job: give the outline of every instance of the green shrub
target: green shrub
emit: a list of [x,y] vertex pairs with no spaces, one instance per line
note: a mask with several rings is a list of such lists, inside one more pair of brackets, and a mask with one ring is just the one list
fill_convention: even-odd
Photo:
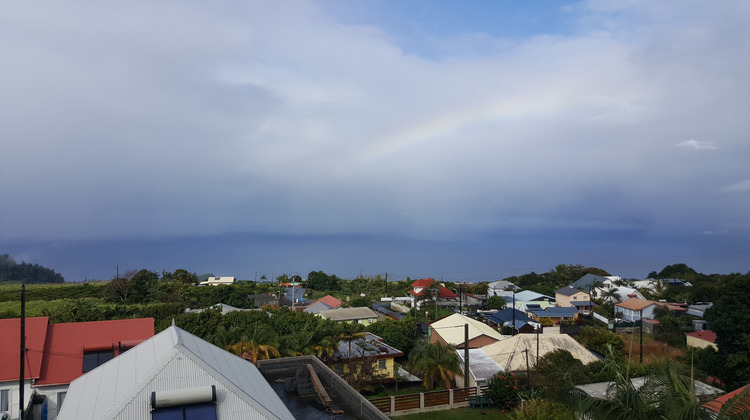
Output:
[[526,402],[522,410],[518,411],[515,416],[515,420],[546,420],[550,419],[561,420],[576,420],[576,415],[567,408],[561,403],[545,399],[535,399]]
[[519,403],[518,388],[516,379],[512,373],[500,372],[491,378],[488,384],[488,388],[484,393],[489,396],[492,403],[498,408],[504,412],[510,411]]

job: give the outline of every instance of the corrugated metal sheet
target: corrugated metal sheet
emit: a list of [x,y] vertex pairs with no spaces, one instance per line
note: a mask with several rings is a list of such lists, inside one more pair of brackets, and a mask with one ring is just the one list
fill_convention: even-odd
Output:
[[585,364],[600,360],[568,334],[520,334],[502,341],[488,345],[481,348],[486,354],[505,370],[517,371],[526,369],[526,355],[524,351],[528,350],[528,359],[530,368],[535,365],[537,357],[537,346],[539,350],[539,358],[557,349],[563,349],[571,353],[573,357]]
[[150,419],[150,392],[213,385],[217,386],[217,415],[221,420],[240,419],[293,419],[292,415],[254,365],[195,336],[173,326],[118,357],[72,382],[58,420],[73,419]]
[[496,330],[490,326],[474,319],[460,314],[454,314],[432,323],[430,327],[444,339],[448,343],[455,346],[464,343],[465,337],[464,325],[469,323],[469,339],[470,341],[477,337],[484,335],[497,340],[502,340],[505,338]]
[[342,321],[377,318],[379,316],[368,307],[356,307],[354,308],[340,308],[320,311],[319,313],[323,318],[335,321]]

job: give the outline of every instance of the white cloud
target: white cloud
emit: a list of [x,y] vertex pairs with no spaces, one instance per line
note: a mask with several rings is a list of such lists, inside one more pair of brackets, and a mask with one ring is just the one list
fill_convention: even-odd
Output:
[[716,150],[717,148],[712,142],[708,141],[700,141],[692,139],[686,140],[681,142],[677,144],[679,147],[683,147],[692,149],[697,151],[704,150]]
[[750,179],[731,184],[724,187],[722,189],[723,192],[732,193],[741,193],[750,192]]
[[[567,35],[537,35],[518,42],[466,35],[445,39],[449,51],[471,51],[467,54],[427,57],[409,53],[381,27],[339,23],[308,1],[283,2],[261,1],[231,9],[198,1],[175,8],[143,1],[76,10],[51,1],[40,14],[36,5],[4,4],[0,8],[0,26],[5,30],[0,56],[17,65],[0,67],[0,138],[4,139],[0,162],[0,235],[8,238],[152,235],[246,231],[285,233],[409,233],[415,236],[491,230],[525,219],[540,227],[575,226],[683,226],[694,221],[718,217],[699,195],[721,182],[715,168],[736,173],[744,169],[750,122],[736,116],[748,114],[748,50],[741,41],[750,35],[743,7],[718,19],[715,6],[670,7],[635,0],[615,10],[575,8],[585,25]],[[715,153],[713,165],[674,156],[674,138],[715,138],[721,135],[724,154]],[[686,140],[678,145],[692,150],[717,150],[711,141]],[[668,201],[677,209],[667,215],[648,203]],[[721,207],[738,208],[728,197]]]

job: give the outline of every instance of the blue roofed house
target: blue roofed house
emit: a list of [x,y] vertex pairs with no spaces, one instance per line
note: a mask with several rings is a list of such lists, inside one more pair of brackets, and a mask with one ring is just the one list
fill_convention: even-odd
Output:
[[307,289],[302,287],[287,287],[284,296],[287,300],[293,303],[293,306],[305,306],[304,295]]
[[520,333],[530,333],[536,331],[541,325],[539,322],[532,319],[525,312],[515,309],[507,308],[490,314],[485,313],[483,316],[485,320],[497,326],[515,326],[515,329]]
[[529,311],[530,317],[536,321],[543,322],[542,320],[546,319],[550,321],[554,324],[560,324],[566,322],[571,322],[578,318],[579,311],[573,307],[549,307],[545,310],[539,310]]
[[603,285],[608,279],[607,277],[588,273],[570,285],[570,287],[581,290],[588,290],[595,287]]
[[549,296],[528,290],[515,293],[514,298],[516,302],[521,301],[554,301],[554,297]]

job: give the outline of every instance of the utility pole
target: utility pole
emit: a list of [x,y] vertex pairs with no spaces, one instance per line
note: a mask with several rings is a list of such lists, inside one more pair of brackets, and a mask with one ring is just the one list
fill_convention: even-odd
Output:
[[512,313],[513,317],[512,318],[513,322],[512,329],[512,336],[514,336],[516,332],[516,318],[515,299],[515,293],[516,292],[512,291]]
[[643,361],[643,325],[642,310],[639,311],[640,325],[640,362],[642,365]]
[[464,346],[464,357],[465,361],[464,372],[464,388],[469,388],[469,364],[470,366],[469,359],[469,324],[465,322],[464,331],[465,335]]
[[459,313],[463,314],[462,313],[462,285],[463,284],[459,283]]
[[388,297],[388,274],[386,271],[385,276],[385,296]]
[[19,411],[20,415],[19,419],[24,419],[24,382],[25,372],[24,368],[25,364],[26,342],[25,331],[25,284],[21,284],[21,307],[20,330],[20,365],[19,388]]

